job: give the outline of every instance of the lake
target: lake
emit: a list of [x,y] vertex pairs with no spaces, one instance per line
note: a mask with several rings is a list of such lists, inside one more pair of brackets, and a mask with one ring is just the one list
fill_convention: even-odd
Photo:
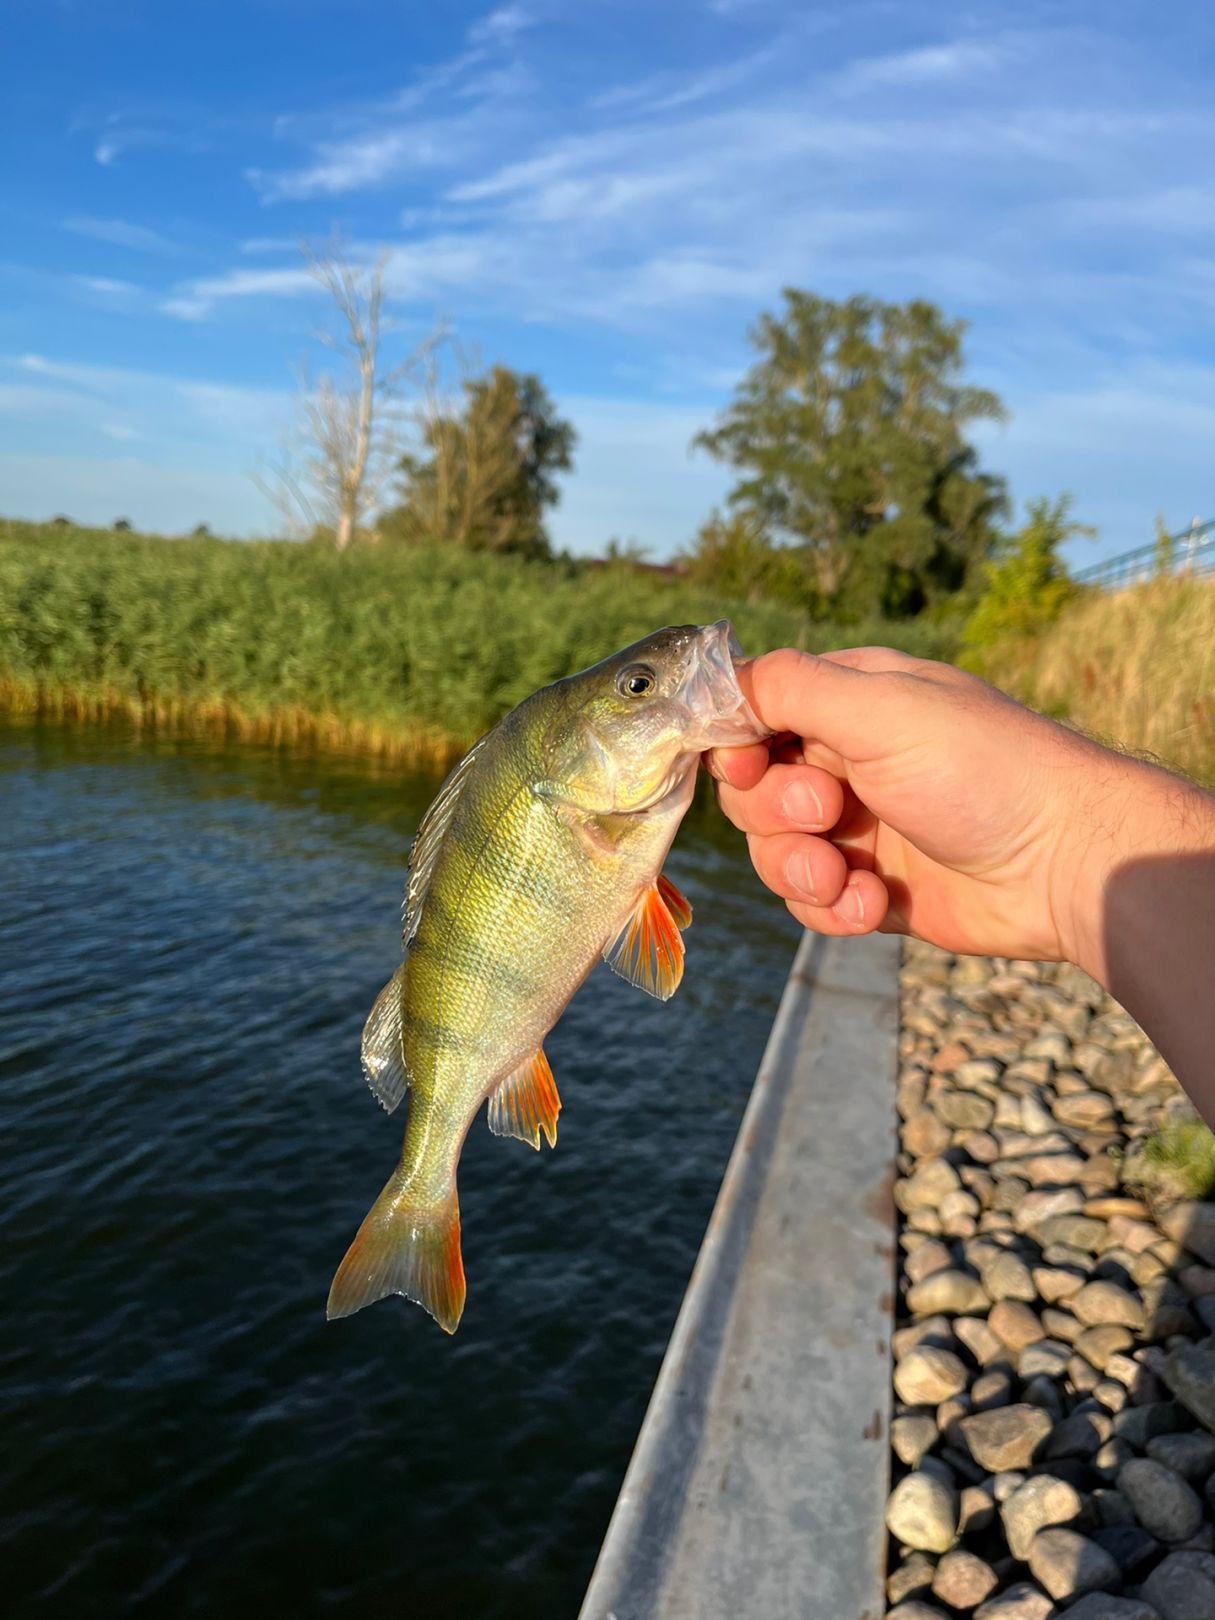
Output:
[[418,1307],[393,1298],[334,1325],[323,1318],[331,1273],[398,1156],[403,1117],[383,1115],[359,1075],[358,1038],[372,999],[399,961],[399,909],[407,844],[438,782],[392,768],[102,730],[0,728],[0,1130],[2,1137],[0,1392],[0,1547],[6,1616],[407,1616],[411,1620],[560,1620],[577,1614],[781,992],[798,930],[751,874],[741,841],[706,798],[691,811],[667,870],[696,906],[683,987],[663,1006],[598,968],[546,1044],[564,1105],[557,1151],[539,1153],[474,1123],[461,1159],[460,1194],[468,1300],[459,1335],[449,1340]]

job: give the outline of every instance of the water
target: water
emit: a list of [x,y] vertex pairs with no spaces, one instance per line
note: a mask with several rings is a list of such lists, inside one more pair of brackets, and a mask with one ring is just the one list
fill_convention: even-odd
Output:
[[332,1270],[398,1154],[401,1123],[379,1111],[358,1074],[358,1035],[371,1000],[396,963],[404,850],[436,782],[400,772],[196,744],[139,742],[119,734],[16,728],[0,732],[0,1291],[0,1555],[6,1616],[408,1616],[412,1620],[557,1620],[575,1614],[619,1486],[782,987],[794,933],[779,904],[763,895],[710,803],[693,809],[668,869],[698,907],[683,988],[665,1007],[598,969],[547,1043],[564,1104],[558,1150],[539,1154],[473,1125],[459,1178],[469,1301],[459,1335],[448,1340],[417,1307],[393,1300],[328,1326],[322,1313]]

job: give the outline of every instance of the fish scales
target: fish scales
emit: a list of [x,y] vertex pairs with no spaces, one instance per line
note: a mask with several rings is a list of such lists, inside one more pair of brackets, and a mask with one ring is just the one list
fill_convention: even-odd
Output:
[[408,1078],[409,1116],[401,1162],[356,1238],[333,1284],[329,1313],[342,1316],[391,1291],[416,1299],[453,1332],[465,1297],[454,1174],[465,1135],[482,1104],[491,1098],[490,1128],[539,1143],[540,1128],[554,1142],[559,1101],[542,1053],[543,1040],[586,975],[627,928],[638,959],[648,951],[649,975],[616,961],[617,970],[664,997],[678,981],[678,967],[661,979],[661,962],[683,957],[671,906],[684,926],[691,916],[677,891],[656,888],[663,862],[692,795],[699,752],[761,736],[736,684],[727,624],[662,632],[593,668],[534,694],[500,722],[450,778],[431,812],[440,818],[437,849],[424,820],[411,862],[405,964],[384,993],[398,1002],[376,1039],[395,1043],[364,1056],[369,1078],[401,1066]]

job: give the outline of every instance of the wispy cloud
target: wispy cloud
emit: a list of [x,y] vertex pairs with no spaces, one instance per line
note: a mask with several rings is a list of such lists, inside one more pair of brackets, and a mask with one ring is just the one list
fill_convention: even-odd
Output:
[[164,255],[172,255],[180,252],[177,244],[153,228],[116,218],[101,218],[73,214],[62,221],[62,228],[68,232],[134,251]]
[[223,275],[184,283],[159,306],[162,312],[187,320],[200,320],[209,315],[217,303],[226,300],[260,297],[297,297],[317,290],[316,280],[305,267],[285,267],[263,270],[234,270]]

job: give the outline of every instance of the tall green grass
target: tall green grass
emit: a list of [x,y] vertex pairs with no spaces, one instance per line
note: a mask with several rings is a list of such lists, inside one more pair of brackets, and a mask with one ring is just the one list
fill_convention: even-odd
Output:
[[[530,692],[665,624],[730,617],[748,652],[790,644],[813,648],[891,639],[889,626],[816,626],[786,607],[734,603],[701,588],[616,568],[595,570],[525,562],[446,548],[363,548],[342,556],[321,546],[275,541],[181,540],[10,522],[0,524],[0,706],[12,713],[43,713],[72,719],[128,715],[132,720],[443,762]],[[951,627],[908,626],[899,643],[927,655],[949,654]]]

